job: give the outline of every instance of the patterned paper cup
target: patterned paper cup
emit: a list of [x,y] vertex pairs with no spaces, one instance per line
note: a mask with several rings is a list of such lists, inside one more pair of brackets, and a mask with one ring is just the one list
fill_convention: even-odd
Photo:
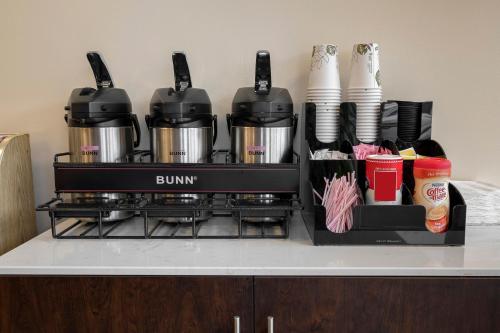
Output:
[[318,45],[314,45],[312,55],[309,78],[308,88],[315,89],[341,89],[340,82],[339,67],[337,55],[337,47],[332,44],[320,44]]
[[365,44],[354,44],[351,62],[351,67],[348,88],[381,88],[380,74],[379,53],[379,46],[375,43],[367,43]]

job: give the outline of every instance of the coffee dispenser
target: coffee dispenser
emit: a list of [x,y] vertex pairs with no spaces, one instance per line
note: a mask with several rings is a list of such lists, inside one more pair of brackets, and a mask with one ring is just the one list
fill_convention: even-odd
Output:
[[[115,87],[107,68],[98,53],[90,52],[86,55],[95,76],[97,89],[88,87],[74,89],[65,108],[67,112],[65,119],[68,125],[69,137],[70,163],[115,163],[126,162],[133,153],[134,148],[140,144],[140,128],[136,115],[132,113],[131,103],[126,91]],[[71,195],[74,201],[83,202],[95,201],[102,202],[108,202],[112,200],[122,200],[127,198],[127,194],[121,193],[76,193]],[[134,212],[124,211],[112,211],[109,216],[102,219],[106,222],[121,220],[132,216]]]
[[[212,113],[211,102],[205,89],[193,88],[188,65],[185,54],[181,52],[175,52],[172,56],[175,80],[175,88],[161,88],[156,90],[152,97],[150,105],[150,114],[146,116],[146,123],[150,132],[150,142],[152,161],[159,163],[212,163],[213,145],[216,141],[217,131],[217,118]],[[163,194],[159,196],[165,200],[175,200],[187,204],[207,199],[207,195],[181,193],[183,194]],[[191,222],[191,217],[166,217],[162,220],[168,222]],[[209,217],[208,211],[199,211],[196,215],[196,221],[205,220]]]
[[[231,136],[231,153],[233,162],[253,164],[266,163],[293,163],[293,141],[297,125],[297,117],[293,113],[293,102],[287,89],[272,87],[271,74],[270,55],[268,51],[257,51],[256,58],[255,86],[239,88],[234,96],[231,115],[227,115],[228,128]],[[252,195],[252,198],[271,203],[277,198],[272,195],[268,194]],[[266,221],[275,221],[271,218],[264,218],[252,219],[248,218],[245,220]],[[244,198],[251,198],[247,194]]]

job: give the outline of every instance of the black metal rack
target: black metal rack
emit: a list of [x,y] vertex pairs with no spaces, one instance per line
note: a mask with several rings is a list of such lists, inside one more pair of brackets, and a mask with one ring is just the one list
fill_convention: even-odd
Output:
[[[192,164],[168,164],[143,162],[147,152],[137,151],[134,158],[139,160],[132,163],[99,163],[79,164],[60,161],[60,157],[69,153],[57,154],[54,159],[55,185],[56,197],[48,202],[39,206],[36,210],[49,212],[53,237],[71,239],[113,239],[230,238],[287,238],[289,234],[289,223],[294,210],[303,209],[299,198],[300,168],[299,157],[296,153],[294,163],[282,164],[231,164],[228,151],[214,152],[214,163]],[[112,200],[92,199],[83,201],[68,199],[66,193],[119,193],[128,193],[128,199]],[[201,193],[208,195],[203,198],[158,198],[156,193]],[[109,222],[104,220],[114,211],[129,211],[133,217],[124,220]],[[210,218],[205,221],[198,221],[201,211],[210,211]],[[165,222],[168,217],[181,217],[189,222]],[[271,222],[250,222],[255,217],[273,218]],[[178,180],[169,182],[155,180],[160,176]],[[274,197],[263,197],[258,194],[274,194]],[[73,219],[67,223],[61,228],[61,221]]]

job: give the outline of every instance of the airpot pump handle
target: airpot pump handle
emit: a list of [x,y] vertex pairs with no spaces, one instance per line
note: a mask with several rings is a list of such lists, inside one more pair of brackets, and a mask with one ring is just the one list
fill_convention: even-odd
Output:
[[98,52],[87,52],[87,58],[90,64],[93,71],[98,89],[105,88],[113,88],[114,86],[110,75],[107,68]]
[[175,80],[175,91],[183,91],[187,88],[192,88],[192,83],[186,56],[183,52],[174,52],[172,55],[172,59],[173,63]]
[[255,90],[256,94],[263,95],[268,95],[270,91],[272,86],[271,75],[271,70],[270,55],[269,51],[265,50],[261,50],[257,52],[256,57],[255,82]]

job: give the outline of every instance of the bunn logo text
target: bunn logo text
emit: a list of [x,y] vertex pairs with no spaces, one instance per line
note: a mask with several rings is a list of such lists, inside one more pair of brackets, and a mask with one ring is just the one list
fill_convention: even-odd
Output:
[[156,184],[159,185],[192,185],[197,180],[197,176],[156,176]]

